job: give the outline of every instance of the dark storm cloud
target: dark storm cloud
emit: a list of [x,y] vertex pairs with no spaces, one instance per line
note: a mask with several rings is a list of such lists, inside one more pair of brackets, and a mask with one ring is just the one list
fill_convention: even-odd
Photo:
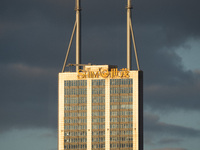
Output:
[[160,116],[145,112],[144,115],[144,141],[145,145],[147,145],[151,147],[157,147],[158,145],[164,147],[168,145],[170,145],[170,147],[174,146],[179,147],[189,139],[198,139],[200,136],[200,130],[194,129],[195,128],[184,127],[184,125],[176,125],[164,122],[165,121],[161,121]]
[[[188,73],[185,73],[185,75],[188,74],[184,78],[184,72],[179,76],[175,76],[174,74],[174,80],[172,77],[171,82],[171,84],[155,84],[147,85],[145,89],[146,93],[148,97],[148,101],[145,102],[153,108],[159,110],[169,110],[179,108],[179,109],[190,110],[199,110],[200,103],[199,99],[200,95],[198,91],[200,90],[200,77],[199,73],[192,72]],[[167,82],[170,83],[170,81]]]
[[[1,116],[2,120],[1,129],[13,127],[38,126],[46,126],[50,120],[55,128],[57,106],[57,72],[61,70],[75,19],[74,4],[74,0],[32,0],[28,1],[22,0],[17,1],[13,0],[8,1],[2,0],[0,7],[0,50],[1,76],[0,80],[1,84]],[[175,52],[176,48],[183,46],[190,37],[198,38],[200,22],[199,17],[199,1],[195,0],[188,1],[184,0],[171,1],[149,0],[134,1],[133,22],[141,68],[145,71],[145,104],[153,108],[170,108],[199,109],[199,74],[192,72],[183,70],[181,59]],[[126,19],[125,0],[111,0],[107,1],[91,0],[82,0],[82,29],[83,63],[104,64],[117,64],[121,68],[126,66]],[[155,130],[155,126],[164,131],[165,128],[174,130],[176,133],[183,132],[188,135],[196,131],[190,129],[161,123],[155,120],[154,123],[147,120],[147,131],[151,127]],[[68,62],[74,63],[74,45],[70,54],[70,59]],[[20,71],[18,73],[14,68],[17,66]],[[45,118],[51,111],[53,115]],[[35,75],[39,69],[40,74]],[[8,117],[4,118],[5,112]],[[13,65],[11,70],[9,64]],[[25,68],[24,74],[21,72]],[[41,70],[45,70],[45,72],[40,72]],[[7,118],[14,118],[12,120]]]
[[188,150],[184,148],[162,148],[160,149],[152,149],[155,150]]
[[164,138],[166,139],[162,139],[157,143],[162,144],[179,144],[184,140],[179,139],[169,138]]
[[0,115],[1,121],[0,128],[0,132],[6,131],[11,128],[27,128],[34,127],[32,128],[39,127],[56,127],[55,119],[57,115],[56,109],[57,103],[56,98],[57,100],[56,94],[57,89],[54,85],[58,82],[56,78],[57,74],[55,70],[50,68],[46,69],[46,68],[31,67],[23,64],[11,64],[7,65],[0,65],[1,74],[0,75],[1,81],[1,85],[0,89],[1,93],[0,98],[1,102],[0,109]]
[[[70,2],[72,5],[72,1],[55,1],[51,0],[49,1],[45,0],[41,1],[37,0],[27,1],[22,0],[16,1],[10,0],[12,1],[3,1],[1,6],[0,12],[1,20],[0,25],[1,29],[0,30],[0,50],[1,48],[0,57],[0,62],[7,63],[27,63],[31,65],[38,66],[52,66],[57,67],[63,62],[64,58],[63,56],[62,60],[56,56],[61,55],[62,57],[65,52],[66,47],[68,39],[66,39],[66,35],[70,34],[71,31],[66,32],[66,28],[70,28],[74,27],[72,21],[69,27],[66,25],[70,16],[74,21],[74,15],[70,15],[68,7],[70,7]],[[73,7],[71,10],[73,14]],[[67,13],[69,16],[65,17]]]
[[[56,66],[57,68],[58,64],[57,63],[53,63],[54,61],[62,64],[62,60],[59,60],[58,55],[61,54],[59,50],[62,48],[64,51],[61,52],[65,52],[65,44],[63,39],[63,41],[62,43],[64,46],[59,46],[60,42],[60,38],[58,38],[56,31],[51,26],[44,22],[42,24],[30,25],[28,24],[17,30],[13,31],[10,32],[8,37],[5,36],[0,42],[1,44],[0,48],[2,49],[0,57],[2,63],[11,63],[9,62],[16,63],[27,63],[34,66],[42,66],[49,67]],[[63,35],[64,40],[65,38]]]
[[200,22],[197,19],[199,16],[198,6],[200,2],[196,0],[186,1],[188,0],[183,0],[169,1],[165,0],[161,1],[157,0],[149,1],[145,0],[147,1],[141,1],[135,2],[136,6],[134,8],[140,12],[137,12],[143,15],[139,15],[137,19],[144,23],[146,21],[151,23],[157,25],[161,24],[169,29],[173,29],[176,28],[180,30],[185,31],[184,33],[185,33],[193,31],[193,35],[195,33],[199,33],[199,31],[198,26]]
[[171,135],[175,137],[189,137],[191,138],[200,137],[200,130],[198,130],[191,128],[181,126],[177,125],[169,124],[170,123],[161,122],[159,116],[147,113],[145,113],[144,116],[144,128],[146,132],[144,133],[149,134],[149,133],[154,134],[158,134],[171,136]]
[[[56,15],[59,14],[63,11],[70,11],[70,8],[72,8],[73,2],[74,1],[70,1],[56,0],[57,1],[51,0],[41,0],[43,1],[38,0],[34,0],[28,1],[22,0],[16,1],[12,0],[6,1],[7,0],[2,0],[1,2],[0,11],[2,18],[3,16],[3,20],[13,19],[11,20],[13,21],[28,21],[22,19],[31,19],[32,15],[40,15],[40,17],[45,16],[45,18],[52,20],[52,18],[58,17],[60,17]],[[50,17],[51,15],[51,19]]]
[[[191,71],[184,71],[181,58],[177,55],[175,51],[180,46],[173,46],[169,47],[166,42],[164,33],[161,29],[150,26],[145,29],[142,33],[146,31],[147,35],[145,38],[141,38],[141,34],[138,41],[138,46],[139,52],[139,56],[142,68],[145,72],[144,73],[144,81],[145,85],[144,95],[145,105],[149,105],[151,107],[155,110],[156,109],[163,110],[163,108],[172,109],[176,108],[183,109],[199,109],[200,104],[199,97],[200,97],[199,92],[199,74]],[[184,46],[184,41],[182,41],[182,42]],[[147,30],[150,28],[152,30]]]
[[[14,45],[9,49],[16,49],[12,47],[20,47],[21,51],[27,48],[31,52],[35,53],[31,54],[32,58],[36,57],[34,54],[39,54],[36,52],[40,51],[40,56],[48,59],[44,62],[37,63],[43,64],[52,58],[50,56],[55,56],[54,52],[61,56],[65,47],[64,42],[69,41],[70,34],[74,21],[74,1],[38,1],[36,0],[27,2],[22,0],[18,2],[12,1],[3,1],[4,5],[2,11],[6,19],[15,14],[15,19],[12,18],[13,23],[22,19],[22,24],[19,26],[23,26],[27,27],[9,34],[16,35],[11,39],[7,39],[7,41],[13,42],[17,40],[18,45]],[[83,37],[85,37],[83,41],[83,52],[86,53],[93,51],[100,51],[104,54],[100,55],[102,61],[102,59],[109,61],[111,54],[105,57],[105,53],[112,49],[118,51],[122,50],[120,56],[124,53],[122,49],[126,50],[125,42],[126,38],[125,33],[121,34],[126,27],[126,16],[125,9],[126,1],[101,1],[93,0],[95,1],[86,0],[82,1],[83,15]],[[140,36],[137,35],[142,33],[136,32],[136,37],[139,37],[137,41],[141,41],[140,38],[144,39],[142,43],[138,42],[138,50],[142,49],[143,51],[139,53],[141,57],[145,50],[157,50],[166,46],[174,45],[173,43],[177,44],[177,40],[183,39],[178,45],[185,40],[185,36],[179,35],[175,36],[171,33],[176,34],[178,32],[182,33],[181,27],[177,26],[174,31],[168,31],[168,29],[173,30],[175,28],[166,27],[166,23],[170,22],[167,18],[176,16],[179,20],[174,19],[174,23],[180,23],[180,15],[184,15],[174,8],[179,8],[183,11],[182,7],[186,7],[184,2],[181,2],[181,7],[179,3],[165,1],[161,3],[158,1],[154,1],[150,3],[147,1],[136,1],[134,4],[134,15],[136,27],[136,31],[142,26],[141,30],[151,30],[150,25],[158,31],[150,33],[144,33]],[[30,41],[36,42],[37,49],[32,46],[26,40],[24,41],[25,38]],[[38,35],[42,40],[43,44],[37,42]],[[90,38],[96,39],[97,45],[92,40],[90,43]],[[120,33],[116,39],[113,39],[117,32]],[[146,18],[144,24],[139,18]],[[55,42],[55,48],[48,44],[50,42],[54,44]],[[19,60],[23,61],[24,55],[22,54]],[[116,43],[120,43],[121,46],[112,46]],[[116,26],[120,27],[116,30],[111,29]],[[24,43],[28,43],[26,47],[21,47]],[[49,53],[48,57],[45,53],[47,48]],[[89,56],[84,56],[83,60],[87,60]],[[125,62],[125,57],[118,63]],[[67,31],[67,41],[66,39],[66,29],[71,29]],[[152,43],[152,41],[157,41],[158,38],[161,41]],[[153,33],[155,38],[151,40]],[[105,37],[107,40],[101,42]],[[149,42],[144,41],[146,37]],[[145,43],[146,47],[141,46]],[[108,43],[111,39],[113,42]],[[193,5],[197,3],[189,3]],[[30,21],[30,25],[26,23]],[[16,51],[20,54],[20,50]],[[58,45],[63,45],[62,48]],[[167,8],[167,10],[161,8]],[[159,36],[165,36],[162,38]],[[42,52],[41,49],[45,49]],[[59,61],[57,58],[55,61]],[[6,45],[8,45],[5,40]],[[33,61],[29,63],[34,63]],[[107,29],[104,27],[107,26]],[[194,8],[195,11],[196,6]],[[22,17],[26,16],[26,18]],[[54,50],[58,49],[58,51]],[[3,55],[1,55],[4,59]]]

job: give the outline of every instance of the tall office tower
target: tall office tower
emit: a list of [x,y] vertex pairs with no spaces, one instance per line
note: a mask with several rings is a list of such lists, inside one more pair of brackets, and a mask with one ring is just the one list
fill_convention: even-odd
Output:
[[70,149],[97,150],[95,149],[108,150],[116,149],[133,150],[142,150],[143,140],[143,124],[142,120],[143,116],[142,89],[142,71],[129,71],[125,69],[118,70],[115,66],[103,65],[86,65],[84,69],[77,72],[67,72],[59,73],[59,150]]
[[[130,60],[130,56],[128,55],[127,56],[127,68],[118,69],[117,66],[105,65],[90,65],[92,64],[85,65],[79,64],[80,60],[76,62],[76,72],[70,72],[64,71],[66,64],[66,60],[64,64],[63,71],[59,73],[58,106],[58,150],[113,150],[143,150],[143,72],[139,70],[131,70]],[[129,53],[130,47],[128,46],[130,33],[127,37],[127,55]],[[130,4],[130,0],[128,0],[127,12],[131,9]],[[76,19],[75,28],[79,24],[79,20]],[[128,16],[127,23],[128,25],[131,21]],[[80,39],[78,38],[78,45],[80,43]],[[78,66],[83,66],[82,70]],[[126,31],[130,32],[131,28]],[[76,4],[80,4],[78,0]],[[78,12],[80,9],[76,9]],[[76,31],[80,33],[80,30]],[[75,58],[79,59],[79,56]],[[80,16],[77,17],[80,19]],[[80,45],[77,47],[80,48]]]

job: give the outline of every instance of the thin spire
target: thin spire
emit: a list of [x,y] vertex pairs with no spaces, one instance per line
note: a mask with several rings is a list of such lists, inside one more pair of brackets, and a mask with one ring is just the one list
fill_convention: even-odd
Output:
[[[76,64],[78,64],[82,63],[81,62],[81,14],[80,10],[81,12],[81,7],[80,0],[76,0],[76,8],[75,6],[76,14],[76,25],[77,23],[76,28]],[[79,66],[77,65],[76,68],[76,73],[79,69]]]
[[131,4],[131,0],[127,0],[127,69],[130,70],[131,70],[131,31],[130,27],[131,15],[131,11],[132,7]]

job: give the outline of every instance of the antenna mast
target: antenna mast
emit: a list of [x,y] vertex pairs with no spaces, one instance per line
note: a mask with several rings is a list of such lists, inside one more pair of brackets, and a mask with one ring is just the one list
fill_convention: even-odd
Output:
[[81,12],[80,4],[80,0],[76,0],[75,4],[76,18],[76,19],[73,30],[70,41],[67,52],[64,63],[62,70],[62,72],[64,72],[66,65],[66,64],[70,50],[74,35],[76,29],[76,65],[77,63],[76,67],[76,71],[77,73],[80,67],[80,65],[79,65],[81,62],[81,15],[80,10]]
[[131,17],[131,11],[132,7],[131,4],[131,0],[127,0],[127,69],[130,70],[131,70],[131,31],[130,27]]
[[135,42],[133,31],[131,17],[131,8],[132,10],[131,0],[127,0],[127,69],[130,70],[131,70],[131,37],[132,37],[134,52],[135,52],[135,56],[137,65],[137,69],[140,70],[138,58],[137,53]]
[[[76,0],[76,8],[75,6],[76,14],[76,25],[77,23],[76,30],[76,64],[81,64],[79,63],[81,63],[81,12],[80,12],[81,10],[80,5],[81,7],[80,0]],[[79,69],[79,66],[77,65],[76,68],[76,73]]]

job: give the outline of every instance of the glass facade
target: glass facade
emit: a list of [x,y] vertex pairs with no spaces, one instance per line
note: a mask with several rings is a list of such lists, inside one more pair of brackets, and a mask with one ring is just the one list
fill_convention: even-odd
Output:
[[[109,88],[110,96],[110,134],[110,150],[115,150],[113,149],[122,150],[120,149],[129,150],[133,150],[133,79],[110,79],[110,90]],[[66,80],[64,83],[64,149],[80,149],[87,150],[87,80]],[[105,150],[105,89],[105,79],[96,79],[91,81],[91,105],[92,113],[91,115],[92,119],[91,142],[92,150]]]
[[133,80],[131,79],[110,79],[110,149],[121,150],[121,149],[128,150],[132,150],[133,148]]
[[92,80],[92,150],[97,149],[105,150],[105,80],[103,79],[99,80]]
[[105,65],[87,65],[77,72],[65,72],[59,73],[58,108],[58,150],[132,150],[143,150],[143,72],[135,70],[130,71],[124,68],[118,70],[115,66]]
[[64,149],[81,149],[86,150],[87,148],[87,80],[66,80],[64,83]]

